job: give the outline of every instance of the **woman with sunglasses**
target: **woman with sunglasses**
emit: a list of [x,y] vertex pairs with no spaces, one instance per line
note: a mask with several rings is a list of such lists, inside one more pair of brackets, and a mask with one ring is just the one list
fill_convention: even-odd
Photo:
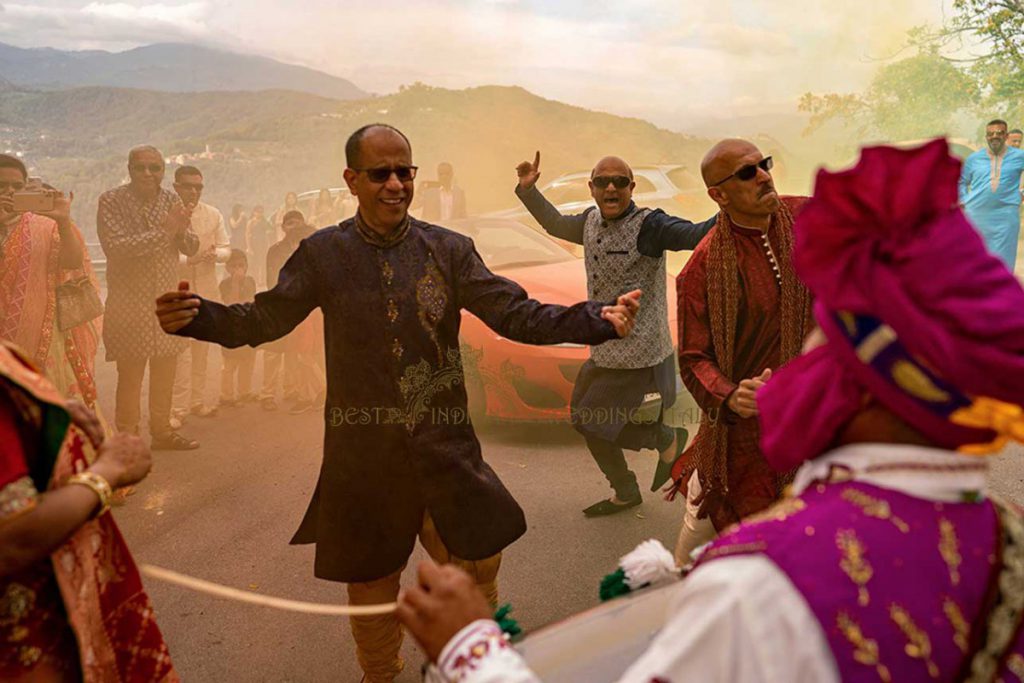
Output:
[[[680,424],[674,430],[664,424],[664,416],[676,403],[676,372],[675,355],[668,325],[665,251],[693,250],[714,224],[714,218],[698,224],[657,211],[639,207],[631,200],[635,185],[632,169],[621,158],[605,157],[594,167],[589,184],[596,205],[577,215],[563,216],[535,187],[540,174],[540,151],[532,162],[526,161],[517,167],[519,182],[515,193],[542,227],[551,235],[584,246],[589,298],[606,301],[635,287],[644,290],[644,307],[637,316],[636,327],[630,337],[593,347],[576,380],[571,403],[573,427],[582,434],[593,457],[614,491],[614,495],[582,510],[588,518],[619,513],[641,504],[642,498],[635,474],[629,469],[622,450],[655,449],[661,454],[651,490],[656,491],[668,480],[670,471],[686,444],[688,433]],[[648,394],[657,392],[661,396],[662,410],[655,420],[639,419],[638,411]],[[588,419],[592,415],[612,416],[612,419]]]

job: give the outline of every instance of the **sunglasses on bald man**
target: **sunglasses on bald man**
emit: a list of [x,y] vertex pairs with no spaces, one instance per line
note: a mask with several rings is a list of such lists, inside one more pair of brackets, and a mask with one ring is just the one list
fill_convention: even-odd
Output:
[[611,183],[616,189],[625,189],[633,180],[627,176],[621,175],[617,175],[615,176],[597,176],[592,178],[591,181],[597,189],[604,189]]
[[408,182],[415,179],[418,168],[417,166],[399,166],[391,168],[387,167],[365,168],[355,168],[351,170],[359,172],[365,172],[370,181],[377,183],[387,183],[393,172],[401,183]]
[[773,167],[773,158],[769,156],[754,164],[745,165],[732,174],[721,180],[709,186],[714,187],[720,185],[734,177],[742,181],[749,181],[755,177],[759,168],[769,173]]

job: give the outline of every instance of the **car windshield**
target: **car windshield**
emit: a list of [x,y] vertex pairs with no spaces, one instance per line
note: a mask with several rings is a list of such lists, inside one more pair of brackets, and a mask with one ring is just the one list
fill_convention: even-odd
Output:
[[451,222],[447,227],[473,239],[477,250],[486,265],[493,270],[497,270],[517,267],[548,264],[571,261],[575,258],[548,238],[515,221],[491,219],[469,219]]
[[588,184],[588,178],[579,178],[565,181],[558,181],[543,189],[542,193],[549,202],[556,206],[564,204],[582,202],[592,201],[592,197]]

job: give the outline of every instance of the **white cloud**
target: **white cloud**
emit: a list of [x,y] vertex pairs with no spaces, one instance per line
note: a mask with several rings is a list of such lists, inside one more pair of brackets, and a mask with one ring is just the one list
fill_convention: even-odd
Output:
[[549,98],[648,119],[673,128],[685,128],[686,118],[756,114],[759,106],[772,111],[794,107],[803,91],[847,91],[862,88],[880,64],[872,59],[892,54],[910,27],[929,21],[937,24],[951,0],[901,0],[898,13],[890,0],[821,0],[811,3],[787,3],[776,0],[649,0],[607,4],[578,0],[418,0],[293,0],[289,4],[274,0],[118,0],[21,0],[0,14],[0,41],[71,49],[85,47],[119,48],[170,40],[217,42],[241,51],[263,54],[341,75],[370,91],[387,92],[414,81],[455,88],[486,84],[518,84]]

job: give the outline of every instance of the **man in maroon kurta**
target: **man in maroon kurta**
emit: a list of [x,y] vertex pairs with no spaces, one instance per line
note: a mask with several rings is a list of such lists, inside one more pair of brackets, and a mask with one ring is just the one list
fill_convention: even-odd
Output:
[[676,551],[680,562],[695,548],[743,517],[766,507],[778,496],[781,480],[760,454],[755,392],[782,363],[797,355],[811,319],[808,293],[795,277],[791,264],[793,214],[799,211],[805,199],[777,196],[771,176],[771,161],[748,141],[726,140],[715,145],[702,162],[702,174],[710,196],[721,208],[717,224],[695,251],[677,280],[680,368],[683,381],[703,411],[700,431],[674,473],[678,489],[687,490],[687,510]]

